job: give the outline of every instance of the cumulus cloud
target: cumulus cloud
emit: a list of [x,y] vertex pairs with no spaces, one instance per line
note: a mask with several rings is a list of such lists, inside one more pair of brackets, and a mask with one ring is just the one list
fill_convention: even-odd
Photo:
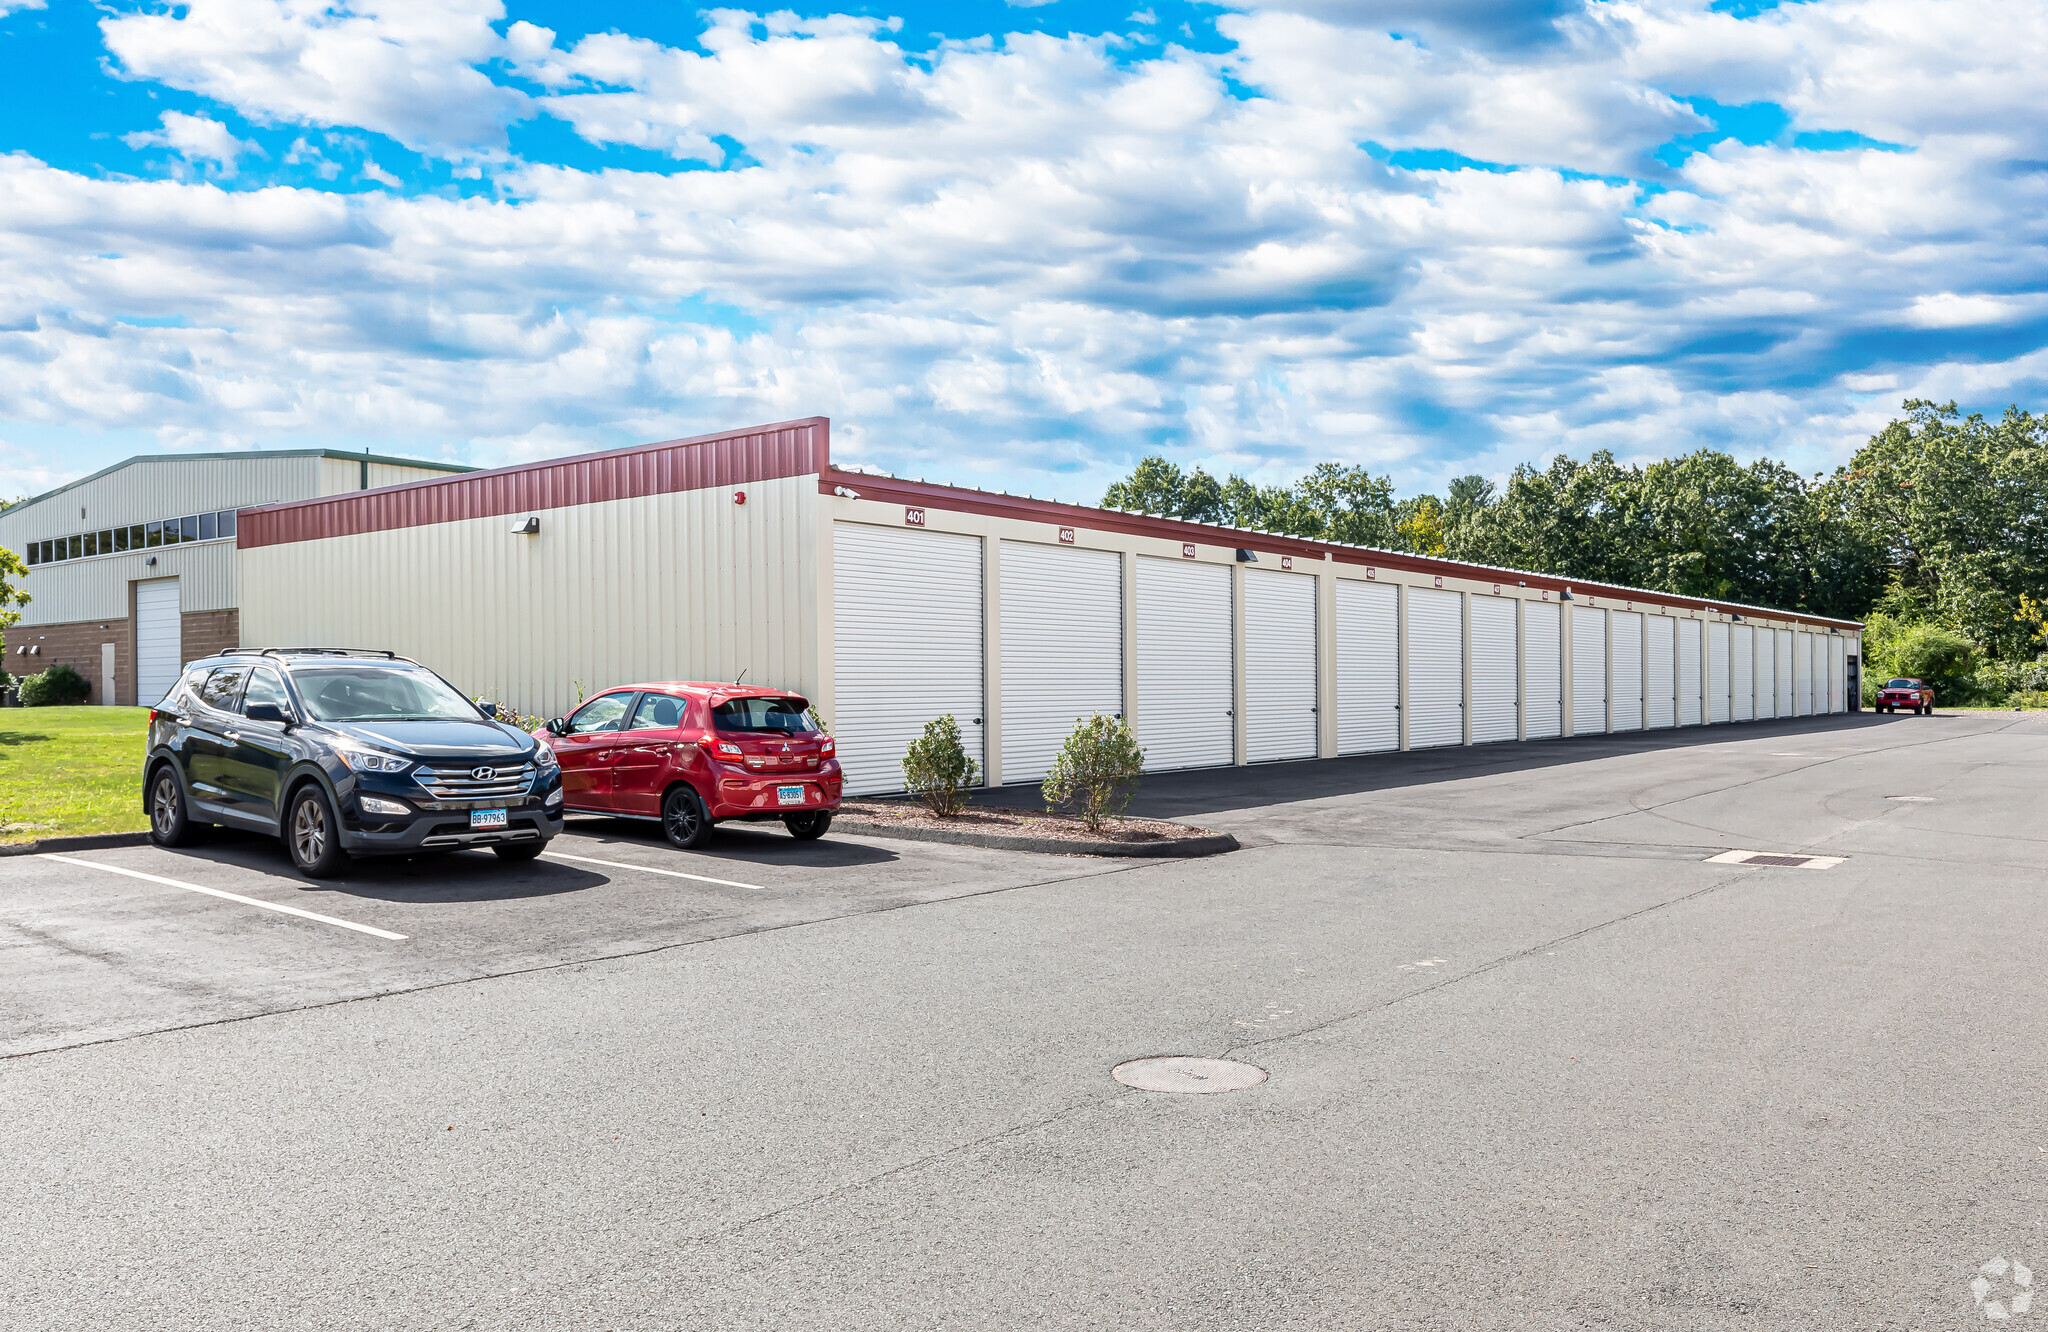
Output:
[[163,147],[177,153],[189,163],[203,166],[211,174],[224,179],[237,175],[239,159],[248,154],[259,158],[268,156],[259,145],[236,138],[224,124],[211,118],[167,110],[160,116],[160,128],[155,131],[140,131],[121,136],[131,148]]
[[[1786,455],[1809,470],[1837,459],[1910,393],[2037,396],[2048,374],[2029,340],[2043,278],[2041,115],[2019,76],[1987,88],[1974,72],[2040,68],[2048,35],[1978,0],[1939,15],[1901,0],[1819,0],[1743,20],[1682,0],[1635,0],[1545,13],[1541,35],[1460,38],[1492,12],[1479,3],[1444,9],[1420,40],[1400,26],[1422,10],[1292,4],[1225,15],[1220,55],[1163,44],[1138,60],[1117,36],[1016,34],[908,52],[891,24],[861,17],[712,13],[687,49],[613,31],[571,41],[481,3],[426,10],[201,0],[184,10],[106,20],[122,70],[205,94],[260,122],[374,131],[488,167],[490,188],[473,198],[295,189],[92,178],[14,155],[0,172],[0,418],[250,441],[339,433],[505,460],[825,411],[843,452],[891,469],[1090,498],[1139,451],[1166,442],[1189,459],[1277,476],[1330,457],[1390,468],[1411,486],[1571,448],[1657,455],[1706,443]],[[1720,142],[1668,166],[1658,147],[1713,128],[1690,101],[1784,104],[1791,130],[1857,130],[1911,151]],[[551,115],[594,144],[631,146],[726,170],[581,169],[500,158],[507,123]],[[307,129],[291,156],[340,176],[337,132]],[[1927,95],[1878,109],[1893,78]]]

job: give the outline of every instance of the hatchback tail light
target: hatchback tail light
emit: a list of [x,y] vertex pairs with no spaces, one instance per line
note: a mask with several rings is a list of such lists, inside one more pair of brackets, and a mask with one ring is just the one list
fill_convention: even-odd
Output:
[[708,737],[701,738],[698,742],[703,749],[722,758],[739,759],[742,755],[742,750],[737,744]]
[[835,752],[835,741],[828,737],[823,740],[820,746],[819,752],[821,756],[832,756]]

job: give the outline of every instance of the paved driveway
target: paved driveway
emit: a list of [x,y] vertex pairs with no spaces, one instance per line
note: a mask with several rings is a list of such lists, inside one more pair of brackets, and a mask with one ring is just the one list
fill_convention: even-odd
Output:
[[[585,825],[540,864],[508,873],[485,855],[370,867],[340,885],[307,886],[253,839],[177,856],[146,849],[0,862],[0,1068],[1,1307],[19,1327],[1215,1328],[1538,1327],[1940,1328],[1985,1324],[1971,1281],[1988,1260],[2048,1258],[2040,1041],[2047,724],[2027,716],[1859,717],[1173,776],[1149,784],[1146,808],[1236,831],[1247,849],[1207,861],[1130,865],[844,837],[813,845],[746,831],[684,856],[623,825]],[[1124,1089],[1109,1068],[1143,1054],[1228,1055],[1271,1073],[1251,1091],[1183,1098]],[[1730,849],[1841,857],[1826,870],[1715,863]],[[1987,1301],[2019,1291],[2010,1261],[1983,1288]]]

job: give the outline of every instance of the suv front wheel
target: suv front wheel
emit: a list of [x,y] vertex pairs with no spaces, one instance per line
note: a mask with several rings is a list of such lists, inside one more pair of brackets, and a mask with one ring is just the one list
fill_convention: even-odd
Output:
[[349,859],[340,844],[338,820],[324,791],[317,783],[309,783],[300,789],[291,802],[286,819],[285,840],[293,862],[302,874],[314,879],[339,877]]

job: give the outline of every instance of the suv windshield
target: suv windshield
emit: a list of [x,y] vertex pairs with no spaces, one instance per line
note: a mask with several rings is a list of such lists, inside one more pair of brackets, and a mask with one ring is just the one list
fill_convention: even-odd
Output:
[[718,705],[714,710],[714,723],[718,730],[749,732],[809,732],[814,729],[806,714],[807,704],[801,699],[756,697],[734,700]]
[[309,712],[316,719],[328,722],[380,722],[410,720],[480,720],[478,708],[437,677],[422,669],[363,666],[296,667],[292,673]]

